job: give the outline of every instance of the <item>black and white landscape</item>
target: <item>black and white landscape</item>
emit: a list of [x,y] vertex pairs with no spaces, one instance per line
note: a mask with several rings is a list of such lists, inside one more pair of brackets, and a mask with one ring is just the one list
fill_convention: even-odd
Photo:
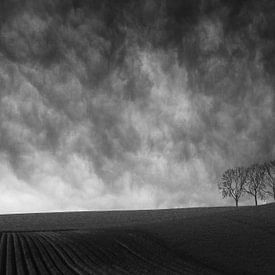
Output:
[[275,135],[275,1],[269,0],[0,0],[0,214],[0,275],[5,274],[275,274],[275,269]]
[[274,216],[275,205],[271,204],[255,207],[250,206],[237,208],[233,207],[223,207],[156,210],[89,212],[44,213],[0,216],[1,235],[0,254],[0,274],[169,274],[274,274],[275,270],[274,256],[275,252],[275,220]]

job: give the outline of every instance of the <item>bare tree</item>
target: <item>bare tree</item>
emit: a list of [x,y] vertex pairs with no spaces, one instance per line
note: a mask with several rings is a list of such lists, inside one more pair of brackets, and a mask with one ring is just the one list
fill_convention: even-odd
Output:
[[254,197],[255,204],[257,207],[258,203],[258,198],[263,199],[265,198],[266,192],[265,187],[266,189],[265,180],[264,182],[265,173],[265,169],[263,165],[261,165],[255,164],[248,168],[247,180],[244,188],[245,192]]
[[267,194],[273,197],[274,201],[275,199],[275,161],[271,161],[269,162],[265,162],[263,165],[263,166],[265,170],[265,175],[267,187],[269,187],[268,191],[267,189],[266,192]]
[[243,194],[244,190],[244,186],[246,181],[247,175],[247,171],[248,170],[243,167],[237,167],[239,168],[230,169],[226,170],[222,176],[221,181],[220,181],[218,186],[222,193],[223,198],[228,197],[232,197],[235,201],[236,207],[238,207],[238,203],[240,198]]

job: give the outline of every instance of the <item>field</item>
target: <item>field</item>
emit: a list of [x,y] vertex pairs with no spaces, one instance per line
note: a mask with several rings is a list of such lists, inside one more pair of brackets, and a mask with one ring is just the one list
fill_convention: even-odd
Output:
[[256,207],[242,207],[238,209],[230,207],[132,211],[43,213],[33,214],[0,215],[0,228],[1,232],[0,247],[0,274],[169,274],[275,274],[275,204]]

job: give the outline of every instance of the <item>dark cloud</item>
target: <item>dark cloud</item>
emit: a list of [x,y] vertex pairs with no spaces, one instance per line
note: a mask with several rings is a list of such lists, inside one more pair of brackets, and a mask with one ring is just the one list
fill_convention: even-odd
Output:
[[[275,157],[274,137],[275,133],[274,114],[275,110],[274,89],[274,53],[275,40],[273,24],[275,8],[272,1],[230,1],[216,0],[156,1],[15,1],[1,1],[0,46],[0,162],[4,175],[0,180],[3,187],[8,180],[16,186],[26,184],[27,196],[39,196],[45,207],[51,204],[60,209],[193,206],[221,204],[216,183],[225,168],[267,160]],[[53,188],[53,201],[49,200]],[[43,192],[49,197],[41,198]]]

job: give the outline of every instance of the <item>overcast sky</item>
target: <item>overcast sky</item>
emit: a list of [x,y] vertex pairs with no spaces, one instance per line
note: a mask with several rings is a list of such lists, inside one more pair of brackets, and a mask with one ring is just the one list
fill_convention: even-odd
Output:
[[131,1],[57,0],[2,0],[1,4],[0,39],[0,213],[66,210],[134,209],[226,205],[234,204],[232,200],[223,200],[217,188],[217,183],[224,169],[242,165],[248,166],[256,162],[275,159],[275,103],[274,94],[275,78],[275,1],[162,0]]

